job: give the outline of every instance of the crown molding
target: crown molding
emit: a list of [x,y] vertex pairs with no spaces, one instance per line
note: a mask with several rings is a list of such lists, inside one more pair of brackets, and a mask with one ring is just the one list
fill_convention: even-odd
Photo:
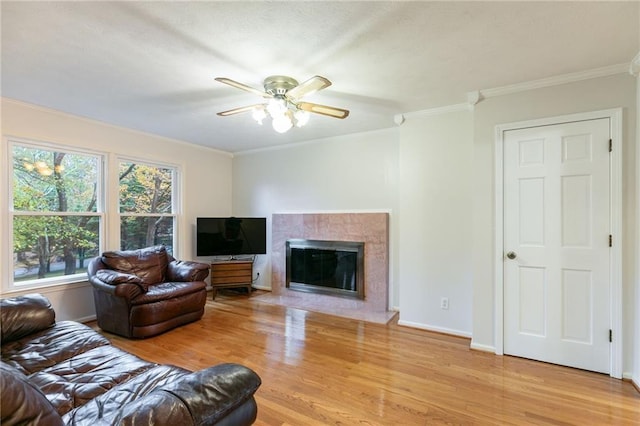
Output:
[[185,145],[198,149],[213,151],[224,156],[233,157],[233,153],[215,148],[201,145],[186,141],[172,138],[135,129],[113,124],[84,116],[76,115],[47,107],[30,103],[12,98],[4,97],[0,97],[0,103],[7,103],[45,113],[80,121],[94,125],[102,126],[130,133],[178,144]]
[[640,76],[640,52],[638,52],[638,53],[631,62],[630,66],[629,67],[629,74],[638,77]]
[[576,82],[596,78],[609,76],[628,72],[629,64],[617,64],[610,66],[555,76],[537,80],[494,88],[480,90],[482,98],[487,98],[501,96],[525,91],[554,86]]
[[469,111],[473,110],[473,106],[469,103],[463,103],[461,104],[456,104],[422,110],[410,112],[402,114],[405,118],[412,118],[419,117],[440,115],[454,112],[463,111]]
[[566,74],[510,85],[474,91],[467,93],[467,103],[457,104],[404,113],[402,115],[405,119],[417,117],[432,116],[461,111],[473,111],[476,104],[487,98],[502,96],[525,91],[571,83],[596,78],[609,76],[626,73],[627,71],[637,76],[640,74],[640,51],[632,62],[630,67],[628,64],[619,64],[588,70]]

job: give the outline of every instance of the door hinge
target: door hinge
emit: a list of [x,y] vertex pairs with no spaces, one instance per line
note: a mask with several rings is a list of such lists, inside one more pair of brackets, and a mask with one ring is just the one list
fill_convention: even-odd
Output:
[[609,342],[612,342],[613,340],[613,334],[611,328],[609,331]]
[[612,236],[610,233],[609,238],[609,247],[612,247]]
[[609,152],[612,152],[612,139],[610,139],[609,142]]

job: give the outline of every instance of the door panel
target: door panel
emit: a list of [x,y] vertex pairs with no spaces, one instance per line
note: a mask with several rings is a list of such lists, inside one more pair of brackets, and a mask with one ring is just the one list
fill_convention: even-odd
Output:
[[516,253],[515,259],[504,258],[504,353],[606,373],[610,367],[609,329],[610,325],[610,266],[608,241],[610,231],[609,118],[506,131],[504,137],[504,249]]
[[546,307],[546,269],[537,267],[519,267],[518,298],[520,313],[518,330],[520,334],[542,337],[546,337],[546,326],[547,322],[546,315],[547,310]]

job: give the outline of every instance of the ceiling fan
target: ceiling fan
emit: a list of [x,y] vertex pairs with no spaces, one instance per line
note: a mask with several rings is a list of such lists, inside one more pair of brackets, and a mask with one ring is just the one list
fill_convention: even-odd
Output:
[[320,76],[315,76],[300,84],[294,79],[288,76],[274,75],[266,78],[263,83],[264,91],[252,87],[227,78],[219,77],[214,80],[252,93],[269,100],[267,102],[236,108],[216,113],[220,116],[227,116],[251,111],[254,119],[260,124],[269,115],[272,119],[272,126],[277,132],[284,133],[294,126],[301,127],[309,121],[309,113],[314,113],[336,118],[343,119],[349,115],[349,110],[319,104],[300,101],[303,97],[323,89],[333,84],[327,79]]

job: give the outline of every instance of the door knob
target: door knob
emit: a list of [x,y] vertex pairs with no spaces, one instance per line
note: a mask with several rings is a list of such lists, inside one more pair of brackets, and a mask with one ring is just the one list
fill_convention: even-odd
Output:
[[516,258],[517,256],[518,255],[514,252],[513,251],[509,251],[506,255],[508,259],[510,259],[512,260]]

